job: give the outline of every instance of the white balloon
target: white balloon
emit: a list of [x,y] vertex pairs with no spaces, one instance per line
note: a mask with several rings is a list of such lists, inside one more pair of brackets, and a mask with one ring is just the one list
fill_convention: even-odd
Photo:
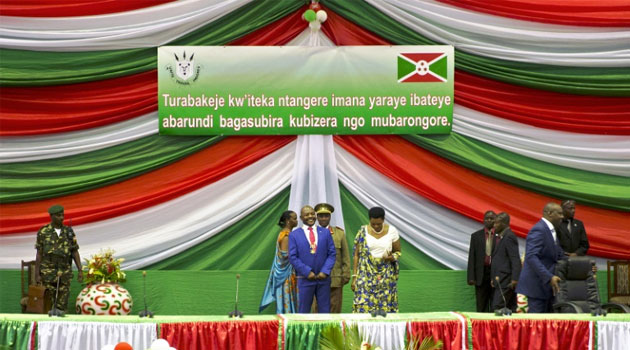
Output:
[[166,340],[162,339],[156,339],[151,345],[151,350],[169,350],[170,346],[168,342]]
[[326,11],[322,10],[320,10],[316,12],[316,16],[317,20],[321,23],[325,22],[327,19],[327,15]]
[[104,346],[100,349],[103,350],[113,350],[115,349],[115,345],[108,344]]
[[311,22],[310,21],[309,26],[310,28],[315,31],[319,30],[321,27],[321,23],[318,21],[316,20]]

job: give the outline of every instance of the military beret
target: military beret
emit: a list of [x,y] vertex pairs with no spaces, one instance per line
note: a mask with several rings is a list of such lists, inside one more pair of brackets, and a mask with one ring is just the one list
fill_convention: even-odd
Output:
[[64,211],[64,207],[60,205],[53,205],[48,209],[48,213],[52,215],[53,214],[55,214],[60,213]]
[[327,203],[320,203],[316,205],[314,209],[315,210],[317,214],[330,214],[334,212],[334,207],[331,205]]

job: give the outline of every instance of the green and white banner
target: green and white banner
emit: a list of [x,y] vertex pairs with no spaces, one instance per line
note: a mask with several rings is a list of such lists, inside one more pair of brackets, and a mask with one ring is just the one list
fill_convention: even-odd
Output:
[[158,49],[158,98],[161,135],[280,135],[303,134],[444,134],[451,132],[453,109],[454,52],[452,46],[400,46],[310,47],[228,47],[165,46]]

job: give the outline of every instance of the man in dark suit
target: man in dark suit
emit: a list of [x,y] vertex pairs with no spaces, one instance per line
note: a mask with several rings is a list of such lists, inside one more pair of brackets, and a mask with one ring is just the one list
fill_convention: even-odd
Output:
[[581,221],[574,218],[575,210],[575,200],[566,200],[562,202],[563,217],[564,217],[558,228],[559,238],[560,245],[567,256],[585,256],[589,248],[589,244],[583,223]]
[[489,312],[489,308],[492,295],[492,289],[490,281],[491,254],[495,239],[493,227],[496,214],[492,211],[487,211],[484,215],[484,228],[473,233],[471,237],[469,250],[467,275],[468,285],[475,285],[476,305],[477,312]]
[[[500,239],[493,250],[491,265],[491,274],[494,291],[491,310],[495,310],[507,307],[514,311],[516,310],[516,298],[515,289],[517,285],[521,270],[521,262],[519,256],[518,242],[516,237],[509,227],[510,218],[507,213],[502,212],[497,215],[494,224],[494,230]],[[501,293],[502,289],[506,301],[504,302]]]
[[545,205],[543,212],[543,218],[534,225],[527,235],[525,258],[523,266],[516,290],[516,292],[527,296],[528,300],[529,313],[543,313],[552,311],[554,295],[558,292],[560,278],[554,274],[557,261],[563,258],[564,254],[557,242],[556,232],[554,227],[560,224],[563,218],[562,209],[559,204],[551,202]]
[[330,295],[331,281],[330,274],[336,259],[336,249],[330,232],[323,228],[314,225],[316,221],[316,214],[313,208],[307,205],[302,208],[300,217],[304,225],[292,231],[289,236],[289,260],[295,269],[298,279],[299,304],[298,313],[310,313],[314,295],[318,304],[319,313],[330,313]]

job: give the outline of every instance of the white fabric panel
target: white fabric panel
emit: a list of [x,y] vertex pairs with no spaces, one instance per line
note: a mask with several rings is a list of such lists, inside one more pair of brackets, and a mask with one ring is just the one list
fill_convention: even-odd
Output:
[[49,51],[84,51],[107,50],[154,47],[168,43],[217,19],[248,3],[253,0],[183,0],[132,11],[94,16],[63,17],[49,18],[0,16],[0,47],[6,48]]
[[454,45],[457,49],[477,55],[508,60],[545,64],[575,66],[622,67],[630,65],[630,30],[623,28],[567,26],[524,21],[476,12],[441,3],[434,0],[365,0],[380,11],[402,24],[430,39],[441,43]]
[[332,47],[336,45],[320,30],[312,30],[307,26],[306,29],[296,37],[286,44],[286,46],[319,46]]
[[540,128],[497,117],[455,104],[453,120],[453,131],[506,150],[532,158],[559,165],[596,172],[624,176],[630,176],[630,137],[623,135],[602,135],[580,134]]
[[[367,208],[375,206],[382,206],[386,211],[386,221],[395,226],[405,240],[435,260],[448,267],[455,270],[466,270],[471,233],[482,228],[482,223],[469,218],[442,206],[408,189],[385,176],[364,163],[336,144],[335,151],[340,182]],[[598,257],[589,256],[595,260],[599,270],[606,270],[606,259]],[[523,255],[526,241],[518,236],[519,254]]]
[[630,345],[630,322],[597,321],[597,350],[627,350]]
[[[405,349],[406,329],[407,321],[401,321],[396,322],[392,321],[358,321],[356,324],[363,339],[365,341],[375,346],[380,346],[382,349],[401,350]],[[354,322],[349,322],[347,323],[351,324]]]
[[158,133],[159,129],[157,111],[139,117],[105,126],[70,132],[37,136],[4,137],[0,139],[0,163],[20,162],[63,157],[92,151],[114,146]]
[[[292,169],[294,156],[295,141],[249,166],[212,184],[164,203],[143,210],[101,221],[73,227],[77,234],[82,256],[90,256],[104,248],[109,247],[115,250],[117,255],[125,257],[123,269],[138,269],[177,254],[221,232],[263,205],[288,186],[292,175],[287,169]],[[0,235],[0,268],[19,268],[20,260],[31,260],[35,255],[34,245],[35,233]]]
[[83,350],[90,349],[99,350],[106,345],[115,345],[121,342],[127,342],[135,349],[148,349],[153,341],[157,339],[157,323],[119,323],[97,322],[86,322],[42,321],[38,323],[38,350]]

